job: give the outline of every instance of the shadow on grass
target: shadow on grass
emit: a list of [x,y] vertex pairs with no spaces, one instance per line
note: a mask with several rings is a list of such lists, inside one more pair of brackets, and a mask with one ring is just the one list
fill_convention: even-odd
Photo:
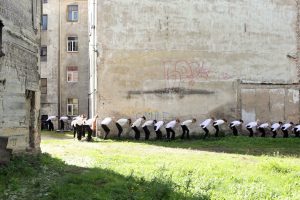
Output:
[[279,156],[283,156],[300,157],[300,138],[262,138],[258,137],[250,138],[246,136],[240,136],[236,137],[232,136],[227,136],[225,137],[220,137],[218,138],[212,137],[204,139],[201,137],[194,137],[188,140],[187,139],[183,140],[178,138],[172,141],[164,140],[157,141],[153,140],[146,141],[142,140],[137,141],[129,139],[111,139],[115,142],[125,142],[123,141],[134,143],[146,143],[144,144],[159,146],[171,148],[178,148],[196,150],[206,151],[213,152],[219,152],[230,153],[248,155],[252,155],[256,156],[260,155]]
[[[209,197],[202,194],[194,195],[173,183],[170,178],[162,172],[153,177],[150,181],[140,178],[136,178],[133,171],[128,177],[109,170],[97,168],[84,168],[68,165],[58,159],[54,158],[47,154],[42,154],[33,158],[28,156],[14,158],[9,165],[0,167],[0,199],[11,200],[9,199],[54,200],[80,200],[85,199],[89,200],[104,199],[112,200],[115,199],[175,199],[209,199]],[[176,192],[183,191],[183,193]]]

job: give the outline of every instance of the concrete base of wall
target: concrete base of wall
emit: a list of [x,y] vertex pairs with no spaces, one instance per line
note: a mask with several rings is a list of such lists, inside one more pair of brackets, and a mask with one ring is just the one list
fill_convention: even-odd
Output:
[[12,150],[8,149],[7,150],[8,139],[9,141],[8,137],[0,137],[0,165],[2,164],[6,164],[10,161],[12,154]]

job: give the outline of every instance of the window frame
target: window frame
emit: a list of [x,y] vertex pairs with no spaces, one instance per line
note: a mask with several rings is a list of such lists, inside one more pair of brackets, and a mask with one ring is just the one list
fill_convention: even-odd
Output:
[[[79,20],[79,8],[78,4],[70,4],[72,5],[67,5],[67,21],[70,22],[78,22]],[[76,7],[77,9],[78,10],[73,10],[72,7]],[[75,17],[77,13],[77,18],[75,18]]]
[[[79,80],[79,71],[77,66],[67,66],[67,83],[77,83]],[[69,74],[70,74],[72,78],[70,79],[73,79],[69,81]],[[77,74],[77,78],[75,81],[74,78],[75,80],[74,76],[75,78]]]
[[[48,86],[47,82],[47,78],[41,78],[41,94],[47,94],[47,86]],[[45,84],[43,84],[43,81],[45,81]],[[45,90],[43,90],[44,87]],[[43,92],[44,91],[46,92]]]
[[[43,14],[42,17],[41,30],[43,31],[47,31],[48,29],[48,14]],[[46,21],[44,20],[45,18],[43,17],[46,17]]]
[[[79,43],[78,36],[68,36],[67,39],[67,52],[78,52],[79,50]],[[71,41],[72,45],[71,50],[69,48],[69,44]],[[69,38],[75,38],[75,39],[74,41],[70,40],[69,42]],[[76,49],[75,46],[76,48],[77,46],[77,50],[73,50]]]
[[[47,51],[47,46],[41,46],[40,53],[40,58],[41,62],[47,62],[47,55],[48,49]],[[46,52],[45,56],[44,54],[43,56],[43,52]],[[43,51],[44,48],[45,51]]]
[[[71,116],[78,115],[79,113],[79,100],[78,98],[67,98],[67,115]],[[72,100],[70,99],[74,100],[76,99],[77,101],[77,103],[76,105],[76,103],[72,102],[74,103],[69,103],[69,100]],[[77,111],[77,113],[74,112],[74,108],[77,104]],[[69,111],[69,107],[71,107],[71,114]]]

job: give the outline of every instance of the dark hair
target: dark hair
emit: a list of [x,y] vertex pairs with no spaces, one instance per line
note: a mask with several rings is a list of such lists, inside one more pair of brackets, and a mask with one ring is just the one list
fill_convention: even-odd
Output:
[[241,118],[239,121],[243,123],[244,122]]
[[153,123],[157,123],[157,120],[155,119],[154,118]]
[[284,124],[280,121],[278,123],[280,124]]
[[141,117],[145,120],[146,120],[146,117],[144,116]]
[[130,124],[131,124],[132,121],[130,117],[128,120],[129,125]]

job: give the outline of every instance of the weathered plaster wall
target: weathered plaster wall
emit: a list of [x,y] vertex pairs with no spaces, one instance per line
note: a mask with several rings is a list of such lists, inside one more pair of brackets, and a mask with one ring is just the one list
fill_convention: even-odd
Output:
[[40,90],[39,86],[40,74],[39,55],[40,35],[39,28],[41,12],[41,6],[40,1],[34,0],[30,1],[26,0],[0,0],[0,20],[4,23],[3,36],[3,51],[5,56],[0,57],[0,137],[8,137],[7,149],[11,149],[16,152],[28,150],[35,151],[40,151],[39,117],[40,101]]

